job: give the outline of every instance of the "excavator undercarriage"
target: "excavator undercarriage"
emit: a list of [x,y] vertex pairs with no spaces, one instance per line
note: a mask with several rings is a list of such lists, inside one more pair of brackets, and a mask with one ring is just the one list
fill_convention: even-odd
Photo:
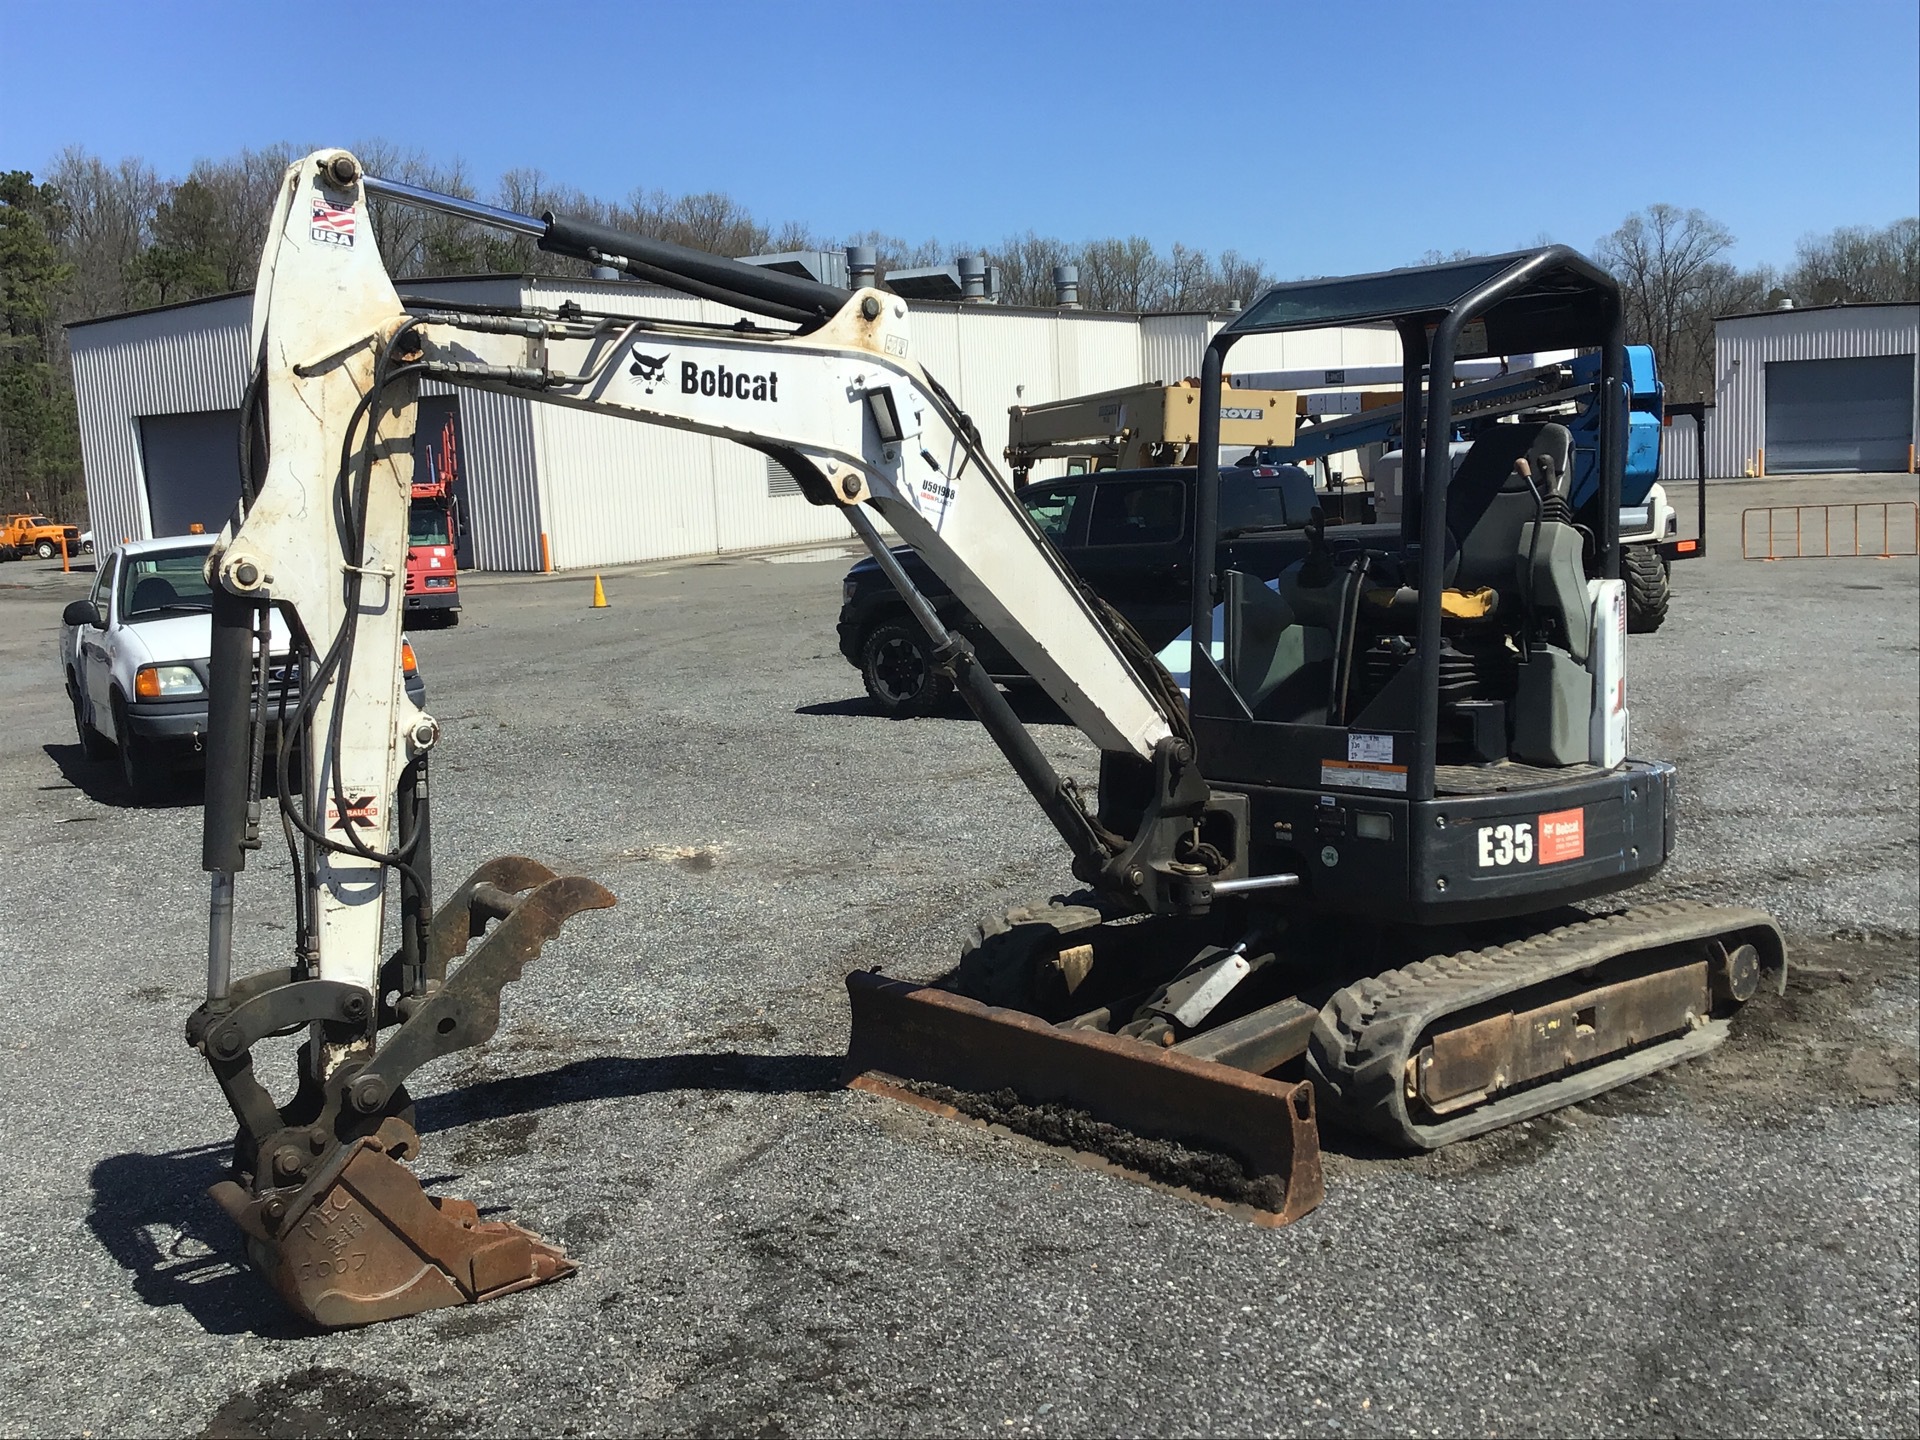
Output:
[[[239,1121],[232,1179],[215,1188],[261,1273],[299,1314],[325,1327],[360,1324],[506,1294],[573,1271],[560,1248],[454,1198],[429,1198],[407,1165],[419,1150],[406,1083],[420,1067],[490,1039],[503,991],[573,915],[615,903],[605,888],[516,856],[489,861],[434,909],[427,768],[441,731],[398,687],[413,401],[427,379],[732,439],[781,460],[812,503],[839,507],[927,634],[931,652],[1068,847],[1082,892],[983,923],[951,973],[933,985],[851,974],[848,1085],[1039,1138],[1280,1226],[1321,1202],[1320,1115],[1400,1149],[1432,1148],[1588,1097],[1719,1044],[1737,1007],[1786,974],[1780,931],[1761,911],[1669,904],[1595,916],[1569,908],[1631,888],[1664,864],[1672,844],[1672,766],[1628,758],[1618,535],[1621,316],[1614,282],[1562,247],[1378,276],[1276,287],[1214,339],[1198,387],[1191,631],[1160,655],[1069,569],[995,470],[974,424],[918,362],[905,301],[878,288],[849,293],[593,225],[522,216],[368,177],[346,151],[319,151],[288,170],[263,257],[251,339],[259,364],[242,413],[243,503],[207,562],[214,603],[203,868],[211,875],[206,1000],[186,1026]],[[1394,323],[1405,351],[1407,515],[1398,537],[1337,547],[1316,527],[1309,554],[1276,577],[1237,570],[1217,511],[1223,357],[1238,337],[1319,322]],[[699,321],[402,299],[372,247],[373,192],[518,232],[557,252],[728,307]],[[1567,508],[1568,431],[1552,416],[1472,412],[1486,430],[1454,473],[1451,367],[1469,325],[1501,353],[1592,344],[1604,357],[1595,383],[1554,398],[1601,410],[1599,528]],[[873,515],[905,539],[1103,753],[1097,806],[1053,767],[998,689],[897,563]],[[261,838],[268,753],[294,881],[293,962],[235,976],[235,883]],[[299,1085],[282,1103],[255,1076],[256,1047],[299,1037]],[[294,658],[269,655],[269,607],[292,622]],[[265,674],[277,663],[298,676],[269,715]]]

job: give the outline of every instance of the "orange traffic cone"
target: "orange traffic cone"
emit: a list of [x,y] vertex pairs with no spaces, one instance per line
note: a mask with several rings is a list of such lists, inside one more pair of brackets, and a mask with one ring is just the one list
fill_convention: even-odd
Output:
[[594,578],[593,596],[590,608],[608,608],[608,603],[600,575],[596,574]]

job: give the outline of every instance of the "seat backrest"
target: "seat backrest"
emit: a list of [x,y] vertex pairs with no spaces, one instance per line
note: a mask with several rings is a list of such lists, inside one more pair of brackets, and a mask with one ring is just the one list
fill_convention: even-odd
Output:
[[132,592],[130,609],[134,612],[157,610],[177,602],[178,594],[171,582],[161,576],[156,575],[147,577],[139,581]]
[[[1572,445],[1570,432],[1560,424],[1493,425],[1479,435],[1458,469],[1448,495],[1449,542],[1458,546],[1459,559],[1453,585],[1464,590],[1490,585],[1505,595],[1515,581],[1514,556],[1521,528],[1540,517],[1542,496],[1565,496]],[[1516,463],[1525,458],[1531,478]]]

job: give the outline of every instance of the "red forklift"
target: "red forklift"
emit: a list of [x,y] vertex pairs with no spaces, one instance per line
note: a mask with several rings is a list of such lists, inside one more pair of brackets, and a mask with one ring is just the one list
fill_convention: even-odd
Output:
[[438,625],[458,624],[460,605],[457,574],[455,478],[458,472],[457,434],[453,415],[447,414],[437,442],[424,445],[424,464],[417,461],[411,495],[404,607],[413,623],[424,623],[430,615]]

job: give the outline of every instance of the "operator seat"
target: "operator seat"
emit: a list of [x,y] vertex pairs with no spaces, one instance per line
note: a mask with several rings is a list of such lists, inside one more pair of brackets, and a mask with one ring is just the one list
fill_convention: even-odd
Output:
[[[1447,495],[1446,588],[1442,622],[1449,630],[1479,624],[1498,615],[1511,623],[1537,603],[1545,589],[1567,632],[1583,631],[1573,651],[1584,662],[1586,645],[1583,623],[1573,622],[1567,604],[1584,611],[1585,577],[1581,568],[1578,533],[1563,525],[1573,542],[1573,574],[1559,576],[1554,556],[1564,569],[1565,545],[1551,530],[1542,532],[1542,547],[1532,545],[1533,524],[1543,517],[1564,522],[1572,446],[1570,431],[1559,423],[1496,424],[1481,432],[1454,473]],[[1370,620],[1388,630],[1409,630],[1417,617],[1418,594],[1412,574],[1400,589],[1376,588],[1365,595]]]
[[161,609],[176,603],[179,597],[175,587],[164,577],[155,575],[144,578],[135,586],[131,597],[130,610],[135,613]]
[[1547,497],[1567,498],[1572,442],[1567,427],[1557,424],[1491,425],[1477,437],[1456,474],[1448,491],[1447,521],[1449,549],[1457,547],[1458,563],[1450,566],[1453,586],[1465,590],[1488,585],[1500,590],[1515,583],[1514,558],[1523,527],[1539,518]]

